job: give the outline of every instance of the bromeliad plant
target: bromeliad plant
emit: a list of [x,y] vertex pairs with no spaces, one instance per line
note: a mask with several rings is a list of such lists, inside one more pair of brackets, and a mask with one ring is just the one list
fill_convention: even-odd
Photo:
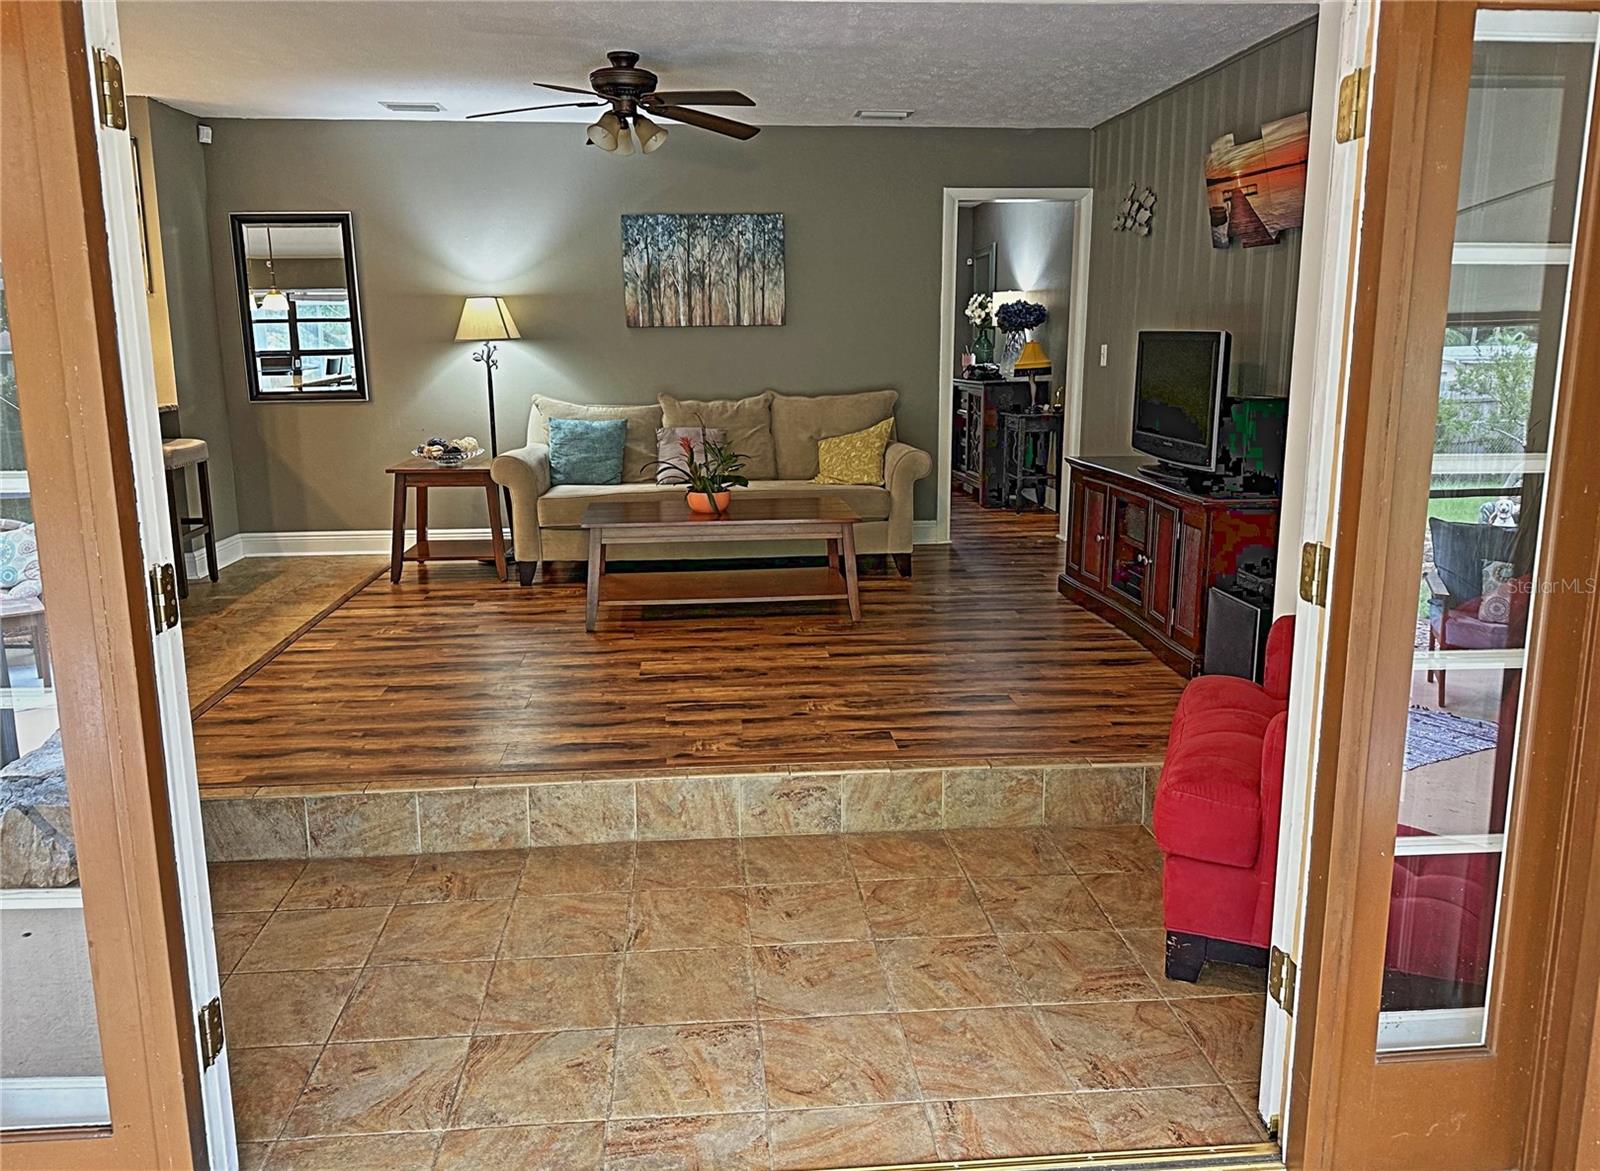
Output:
[[719,512],[725,505],[729,488],[748,486],[748,478],[742,474],[746,457],[732,449],[730,445],[710,440],[702,424],[698,445],[689,435],[681,436],[679,441],[682,455],[674,459],[653,461],[651,467],[672,471],[685,487],[692,508],[696,507],[698,497],[717,504]]

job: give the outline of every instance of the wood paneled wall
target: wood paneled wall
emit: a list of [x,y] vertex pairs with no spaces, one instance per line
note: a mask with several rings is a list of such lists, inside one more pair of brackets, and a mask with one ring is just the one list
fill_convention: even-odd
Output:
[[[1084,451],[1093,455],[1127,452],[1137,331],[1142,328],[1224,328],[1234,334],[1232,393],[1255,396],[1287,394],[1302,232],[1288,231],[1276,244],[1252,249],[1211,247],[1202,167],[1211,142],[1230,131],[1241,141],[1259,136],[1262,123],[1309,109],[1315,62],[1316,29],[1313,23],[1276,38],[1095,128],[1093,146],[1094,198],[1086,355]],[[1158,197],[1152,235],[1111,231],[1113,214],[1132,183],[1153,188]],[[1100,345],[1108,346],[1106,367],[1099,366]]]

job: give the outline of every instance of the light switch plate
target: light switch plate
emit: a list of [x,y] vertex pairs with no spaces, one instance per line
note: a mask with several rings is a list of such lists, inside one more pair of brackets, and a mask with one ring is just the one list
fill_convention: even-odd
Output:
[[1102,344],[1099,348],[1099,364],[1102,368],[1107,366],[1108,360],[1108,344]]

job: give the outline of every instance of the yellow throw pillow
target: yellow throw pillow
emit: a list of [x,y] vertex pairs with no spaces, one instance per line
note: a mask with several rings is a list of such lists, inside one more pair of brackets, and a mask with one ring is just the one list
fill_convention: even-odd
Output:
[[892,417],[869,428],[845,435],[823,439],[818,442],[818,473],[812,482],[828,484],[850,484],[881,485],[883,481],[884,452],[891,438],[894,422]]

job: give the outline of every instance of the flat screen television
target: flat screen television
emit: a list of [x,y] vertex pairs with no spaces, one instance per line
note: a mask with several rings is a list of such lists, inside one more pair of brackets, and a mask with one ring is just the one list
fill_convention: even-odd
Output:
[[1218,445],[1228,379],[1231,339],[1227,331],[1139,331],[1131,446],[1167,464],[1209,472],[1218,470]]

